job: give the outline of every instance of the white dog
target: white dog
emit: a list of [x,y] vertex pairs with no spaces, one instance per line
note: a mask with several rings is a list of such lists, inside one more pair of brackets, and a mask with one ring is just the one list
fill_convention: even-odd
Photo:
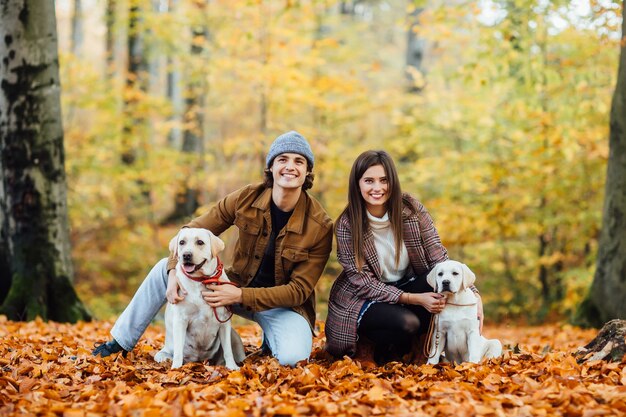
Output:
[[217,365],[224,365],[231,370],[238,369],[237,362],[241,362],[245,356],[242,342],[238,334],[231,326],[230,319],[231,313],[224,307],[212,308],[202,298],[201,291],[205,289],[203,282],[209,279],[213,281],[229,282],[217,254],[224,249],[224,242],[206,229],[194,228],[183,228],[170,243],[170,250],[175,252],[178,260],[176,271],[179,284],[188,292],[184,299],[175,304],[167,303],[165,318],[166,334],[164,347],[154,357],[157,362],[172,359],[172,369],[180,367],[185,362],[211,360]]
[[427,282],[433,287],[435,292],[447,295],[446,304],[442,312],[434,317],[435,323],[435,328],[432,334],[428,364],[437,364],[443,351],[447,361],[455,363],[468,362],[478,363],[484,358],[492,358],[502,355],[502,343],[496,339],[487,339],[480,334],[479,323],[477,316],[477,297],[470,288],[475,281],[475,274],[464,264],[456,261],[448,260],[436,265],[427,277]]

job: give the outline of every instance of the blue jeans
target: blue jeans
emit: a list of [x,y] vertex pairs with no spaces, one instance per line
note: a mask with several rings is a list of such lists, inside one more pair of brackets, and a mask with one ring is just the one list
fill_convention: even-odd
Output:
[[[312,332],[306,319],[289,308],[278,308],[257,312],[248,311],[238,305],[233,305],[233,313],[258,323],[263,331],[264,342],[281,365],[293,366],[298,362],[309,358],[312,350]],[[111,330],[111,336],[127,351],[132,350],[154,317],[166,302],[167,276],[167,259],[163,258],[153,267],[137,290],[130,303],[117,320]]]

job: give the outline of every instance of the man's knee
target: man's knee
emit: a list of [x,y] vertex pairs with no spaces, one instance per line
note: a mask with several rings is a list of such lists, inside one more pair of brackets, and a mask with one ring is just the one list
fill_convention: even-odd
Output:
[[307,347],[303,345],[297,346],[291,345],[293,346],[283,346],[274,352],[273,351],[273,356],[278,360],[281,365],[288,366],[295,366],[298,362],[309,359],[311,352],[311,346]]

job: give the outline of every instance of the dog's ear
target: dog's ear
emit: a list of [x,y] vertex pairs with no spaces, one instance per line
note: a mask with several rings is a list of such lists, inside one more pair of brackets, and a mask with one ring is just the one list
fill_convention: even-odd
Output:
[[468,288],[472,285],[473,285],[476,279],[476,278],[475,274],[471,271],[467,265],[462,263],[462,267],[463,275],[462,283],[463,289]]
[[438,265],[435,265],[431,271],[428,274],[426,278],[428,284],[433,288],[435,292],[437,292],[436,283],[436,274],[438,269]]
[[216,236],[211,232],[209,232],[210,236],[211,248],[212,255],[215,256],[223,250],[224,250],[225,246],[224,242],[218,237]]
[[177,252],[178,246],[179,235],[178,233],[170,240],[169,245],[169,249],[171,253],[172,251],[177,258],[178,255],[178,250]]

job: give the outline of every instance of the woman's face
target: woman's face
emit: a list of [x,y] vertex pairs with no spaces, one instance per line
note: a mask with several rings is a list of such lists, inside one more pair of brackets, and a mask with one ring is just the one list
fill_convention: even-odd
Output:
[[359,182],[360,193],[365,202],[366,208],[370,214],[377,217],[381,217],[385,214],[386,210],[385,204],[389,198],[387,177],[384,169],[382,165],[373,165],[365,171]]

